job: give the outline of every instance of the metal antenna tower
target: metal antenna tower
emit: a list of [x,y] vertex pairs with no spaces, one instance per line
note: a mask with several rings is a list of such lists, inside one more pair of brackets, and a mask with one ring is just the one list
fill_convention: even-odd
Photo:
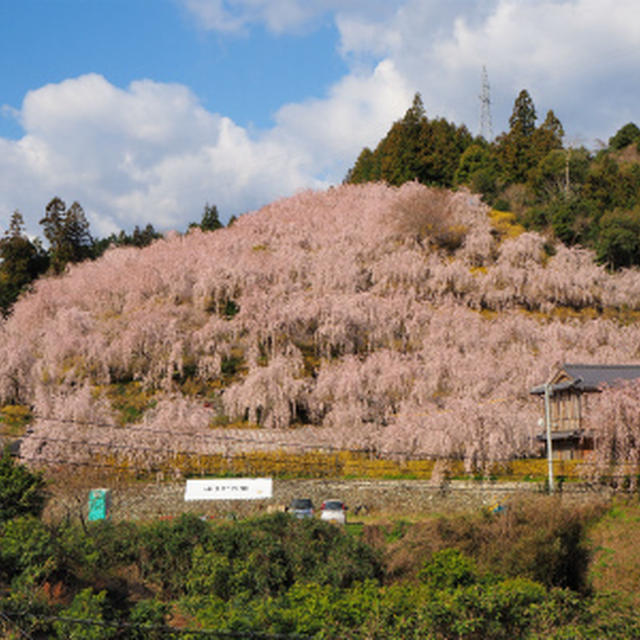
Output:
[[490,88],[486,66],[483,65],[482,70],[482,88],[481,95],[479,96],[481,104],[480,119],[480,134],[486,141],[491,142],[493,138],[493,134],[491,112]]

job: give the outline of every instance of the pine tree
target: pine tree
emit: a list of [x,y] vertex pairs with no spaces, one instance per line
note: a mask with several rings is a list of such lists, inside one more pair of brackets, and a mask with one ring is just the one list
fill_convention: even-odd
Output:
[[55,196],[49,203],[45,210],[45,216],[39,221],[43,228],[44,234],[50,245],[50,251],[51,266],[56,273],[61,273],[69,262],[75,263],[91,257],[94,242],[89,230],[89,224],[86,218],[84,211],[78,202],[74,202],[67,211],[64,201]]
[[367,182],[376,181],[379,177],[379,171],[376,171],[375,159],[374,154],[369,147],[364,147],[354,165],[348,172],[344,182],[354,184],[359,184]]
[[200,228],[204,231],[213,231],[223,227],[222,223],[219,219],[219,214],[216,205],[210,205],[206,202],[203,212],[202,218],[200,224]]
[[564,130],[560,121],[555,115],[553,111],[549,109],[544,121],[533,133],[531,137],[531,160],[532,164],[536,165],[552,151],[562,149],[562,140],[564,136]]
[[616,134],[609,139],[609,148],[615,150],[619,150],[624,148],[635,141],[640,145],[640,129],[635,123],[631,122],[625,125],[616,132]]
[[161,233],[157,232],[151,223],[149,223],[142,229],[137,225],[136,225],[131,236],[124,236],[128,240],[122,244],[129,244],[141,248],[150,245],[155,240],[162,237]]
[[461,154],[472,142],[472,137],[465,126],[458,127],[442,118],[431,121],[427,118],[420,94],[416,92],[412,105],[401,120],[395,122],[373,152],[366,148],[361,152],[353,168],[348,172],[345,183],[359,183],[382,180],[397,187],[407,181],[416,180],[424,184],[442,186],[452,186]]
[[535,127],[535,122],[537,117],[532,98],[527,91],[523,89],[515,100],[513,111],[509,119],[510,129],[510,133],[518,136],[527,137],[533,134]]
[[7,315],[11,307],[21,292],[36,278],[47,269],[49,259],[38,241],[33,242],[25,235],[23,218],[20,212],[16,210],[12,215],[9,227],[0,241],[0,310],[3,315]]
[[530,170],[535,166],[534,141],[536,114],[535,108],[530,95],[526,90],[522,90],[515,101],[513,111],[509,120],[510,128],[509,132],[498,137],[497,142],[497,149],[505,179],[510,183],[526,182]]
[[218,211],[216,205],[211,205],[207,202],[204,207],[200,223],[192,222],[188,225],[188,229],[199,228],[203,231],[214,231],[223,227],[224,226],[220,220]]

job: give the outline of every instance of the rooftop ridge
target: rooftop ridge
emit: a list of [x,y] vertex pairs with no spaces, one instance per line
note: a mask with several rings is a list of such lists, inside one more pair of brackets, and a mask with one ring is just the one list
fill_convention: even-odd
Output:
[[565,363],[561,365],[561,368],[570,367],[597,368],[597,369],[612,368],[640,368],[640,363],[636,364],[596,364],[574,363]]

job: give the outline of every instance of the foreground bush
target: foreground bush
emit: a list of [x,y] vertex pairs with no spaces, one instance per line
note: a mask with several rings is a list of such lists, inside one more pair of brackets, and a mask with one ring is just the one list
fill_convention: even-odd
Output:
[[33,472],[23,465],[18,463],[9,453],[9,449],[5,448],[0,457],[0,525],[5,521],[17,516],[26,515],[40,516],[46,500],[45,485],[41,474]]
[[[183,599],[180,606],[205,627],[238,634],[249,633],[294,634],[321,639],[404,640],[414,638],[470,640],[565,639],[635,638],[640,630],[640,616],[631,608],[610,600],[584,598],[567,589],[548,589],[540,583],[523,578],[508,578],[495,574],[478,574],[471,572],[462,583],[436,580],[421,584],[398,583],[385,587],[366,581],[343,590],[311,583],[296,583],[280,597],[253,599],[237,598],[225,601],[215,596]],[[441,575],[448,565],[455,572],[460,563],[469,566],[470,560],[459,554],[444,552],[424,567],[424,576]]]
[[145,527],[141,531],[137,564],[144,579],[159,587],[161,593],[169,596],[213,594],[225,600],[240,595],[244,597],[273,596],[284,592],[296,581],[307,581],[339,588],[347,588],[357,581],[382,578],[382,566],[375,551],[337,528],[314,519],[298,520],[286,514],[275,514],[250,520],[211,526],[192,516],[183,516],[174,523],[160,522]]
[[[552,500],[510,505],[503,513],[464,518],[440,518],[430,530],[422,525],[397,526],[389,540],[391,562],[400,542],[415,559],[401,574],[398,565],[383,566],[379,552],[341,528],[316,520],[297,520],[284,513],[241,521],[211,524],[194,516],[145,524],[98,522],[79,528],[66,523],[46,526],[32,516],[20,516],[3,523],[0,553],[0,636],[27,632],[31,638],[162,638],[199,636],[203,633],[244,635],[285,634],[328,640],[405,640],[411,638],[472,640],[621,639],[640,637],[640,614],[620,597],[593,596],[582,579],[575,584],[581,591],[565,586],[575,567],[581,568],[585,526],[600,512],[580,510],[573,513]],[[551,549],[541,557],[540,547]]]
[[367,531],[367,537],[374,545],[385,549],[388,576],[417,576],[422,564],[442,549],[452,548],[474,559],[481,570],[496,572],[509,577],[525,577],[549,587],[566,587],[579,592],[589,591],[587,576],[591,555],[587,534],[589,526],[605,513],[606,507],[599,503],[581,507],[564,505],[560,499],[541,496],[537,498],[516,499],[503,506],[503,510],[497,513],[491,511],[444,516],[409,526],[390,543],[385,542],[389,532],[383,527],[377,531],[373,527]]

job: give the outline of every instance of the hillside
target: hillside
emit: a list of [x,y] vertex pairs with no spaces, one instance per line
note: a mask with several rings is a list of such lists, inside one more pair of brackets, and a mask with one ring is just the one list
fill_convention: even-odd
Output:
[[[491,461],[534,453],[541,406],[527,391],[544,380],[559,362],[631,363],[639,361],[640,329],[634,320],[640,308],[640,272],[626,268],[613,275],[596,265],[589,250],[550,245],[536,232],[519,233],[467,191],[444,192],[409,182],[399,188],[370,183],[302,193],[241,217],[233,226],[208,233],[195,229],[185,235],[173,234],[142,249],[124,247],[108,250],[101,259],[72,266],[63,276],[40,279],[0,327],[0,402],[31,405],[35,419],[21,449],[24,459],[47,462],[119,459],[145,465],[178,453],[224,453],[255,448],[327,446],[373,450],[383,455],[458,456],[477,468]],[[607,403],[590,414],[601,424],[615,422]]]

